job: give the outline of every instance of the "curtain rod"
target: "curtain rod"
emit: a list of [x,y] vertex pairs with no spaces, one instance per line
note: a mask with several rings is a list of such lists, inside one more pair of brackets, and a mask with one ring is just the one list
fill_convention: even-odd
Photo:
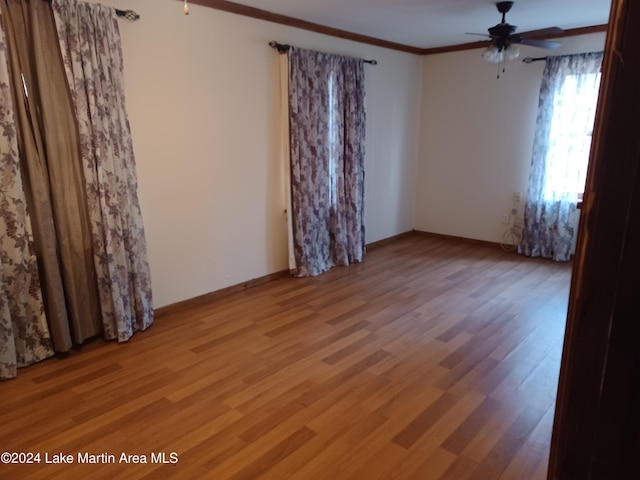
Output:
[[[140,15],[136,12],[132,10],[123,10],[115,8],[114,9],[115,12],[118,17],[126,18],[125,19],[132,22],[140,19]],[[51,0],[43,0],[49,3],[51,3]]]
[[539,57],[535,58],[529,57],[527,57],[522,60],[525,63],[529,64],[533,62],[542,61],[546,61],[548,57]]
[[[525,63],[529,64],[533,62],[541,61],[545,61],[550,58],[556,58],[552,56],[546,56],[544,57],[536,57],[538,58],[527,57],[522,60]],[[604,53],[601,51],[595,51],[591,52],[587,52],[584,54],[589,54]]]
[[[268,43],[270,47],[275,49],[280,53],[286,53],[291,47],[290,45],[286,44],[281,44],[277,42],[273,41],[272,41]],[[377,60],[373,59],[371,60],[363,60],[364,62],[372,65],[376,65],[378,64]]]
[[140,15],[136,12],[132,10],[126,10],[114,9],[116,13],[117,16],[122,17],[131,22],[136,21],[140,19]]

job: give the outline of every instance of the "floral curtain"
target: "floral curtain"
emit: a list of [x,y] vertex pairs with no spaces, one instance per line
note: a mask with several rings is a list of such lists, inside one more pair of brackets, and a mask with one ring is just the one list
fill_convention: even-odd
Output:
[[90,213],[90,223],[105,338],[126,341],[136,331],[146,329],[153,321],[151,282],[146,250],[146,242],[137,192],[137,183],[131,133],[125,106],[123,63],[119,29],[115,12],[112,8],[76,0],[53,0],[53,7],[63,59],[71,92],[80,134],[80,146]]
[[1,133],[0,138],[0,380],[15,377],[17,367],[29,365],[52,355],[53,350],[45,316],[38,274],[37,260],[34,251],[30,217],[27,210],[18,155],[17,137],[11,92],[9,84],[9,75],[4,32],[0,28],[0,129]]
[[362,261],[365,250],[364,209],[364,148],[366,116],[365,115],[364,60],[291,47],[289,54],[289,92],[292,231],[295,266],[291,273],[296,276],[318,275],[333,267]]
[[530,256],[539,256],[559,261],[569,261],[579,218],[579,212],[576,207],[579,195],[583,189],[590,148],[591,137],[600,78],[601,52],[572,55],[549,57],[546,61],[539,98],[537,122],[529,182],[529,188],[525,209],[523,234],[518,247],[518,252]]

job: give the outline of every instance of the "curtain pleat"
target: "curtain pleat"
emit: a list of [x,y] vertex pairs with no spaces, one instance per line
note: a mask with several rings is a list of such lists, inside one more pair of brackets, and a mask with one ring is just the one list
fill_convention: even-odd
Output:
[[51,5],[47,2],[30,1],[34,12],[34,26],[33,30],[35,63],[39,65],[37,78],[42,107],[41,118],[49,167],[50,183],[55,186],[52,190],[52,200],[58,236],[58,247],[62,265],[65,293],[73,342],[79,344],[102,333],[102,326],[96,272],[94,267],[89,218],[79,146],[78,131],[67,81],[58,44],[52,42],[57,36]]
[[337,265],[345,265],[362,260],[365,251],[364,222],[364,148],[366,118],[364,104],[364,67],[363,60],[296,48],[289,50],[289,104],[290,126],[292,222],[294,253],[296,268],[291,272],[296,276],[318,275]]
[[142,217],[137,194],[137,183],[131,134],[125,106],[123,64],[119,30],[115,11],[111,8],[74,0],[53,1],[53,8],[62,55],[80,134],[80,146],[90,218],[94,263],[97,274],[104,335],[109,339],[128,340],[135,331],[147,328],[153,321],[151,283]]
[[[51,356],[53,351],[45,314],[41,290],[30,215],[28,210],[18,151],[18,144],[14,106],[10,85],[14,81],[10,77],[4,28],[0,28],[0,131],[0,222],[0,380],[15,378],[17,367],[26,366]],[[5,4],[0,4],[0,27],[5,25]]]
[[342,191],[344,195],[344,223],[346,254],[349,263],[361,262],[365,251],[364,202],[364,180],[365,170],[364,166],[366,126],[365,103],[364,62],[354,59],[348,59],[351,61],[342,63],[343,77],[342,87],[344,92],[338,96],[344,99],[345,122],[344,135],[344,162],[342,167],[344,171],[345,185]]
[[291,172],[290,167],[291,163],[290,158],[291,153],[290,148],[289,131],[289,63],[286,55],[279,55],[280,85],[280,150],[282,174],[284,189],[284,194],[283,203],[285,206],[286,212],[288,247],[288,262],[290,271],[294,271],[296,267],[293,237],[292,208],[291,197]]

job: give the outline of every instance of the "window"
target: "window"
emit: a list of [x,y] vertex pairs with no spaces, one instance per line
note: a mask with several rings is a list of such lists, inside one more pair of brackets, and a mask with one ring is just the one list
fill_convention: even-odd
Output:
[[601,75],[600,72],[566,76],[560,90],[553,100],[553,110],[549,136],[549,150],[547,155],[544,197],[545,201],[553,201],[563,198],[570,201],[576,201],[580,199],[584,190],[592,136]]

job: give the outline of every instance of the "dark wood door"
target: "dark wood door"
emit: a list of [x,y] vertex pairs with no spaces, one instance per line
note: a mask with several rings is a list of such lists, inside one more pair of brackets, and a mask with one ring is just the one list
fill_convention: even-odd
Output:
[[640,2],[613,0],[603,66],[603,80],[576,253],[551,450],[549,479],[625,479],[640,478],[640,181],[640,28]]

